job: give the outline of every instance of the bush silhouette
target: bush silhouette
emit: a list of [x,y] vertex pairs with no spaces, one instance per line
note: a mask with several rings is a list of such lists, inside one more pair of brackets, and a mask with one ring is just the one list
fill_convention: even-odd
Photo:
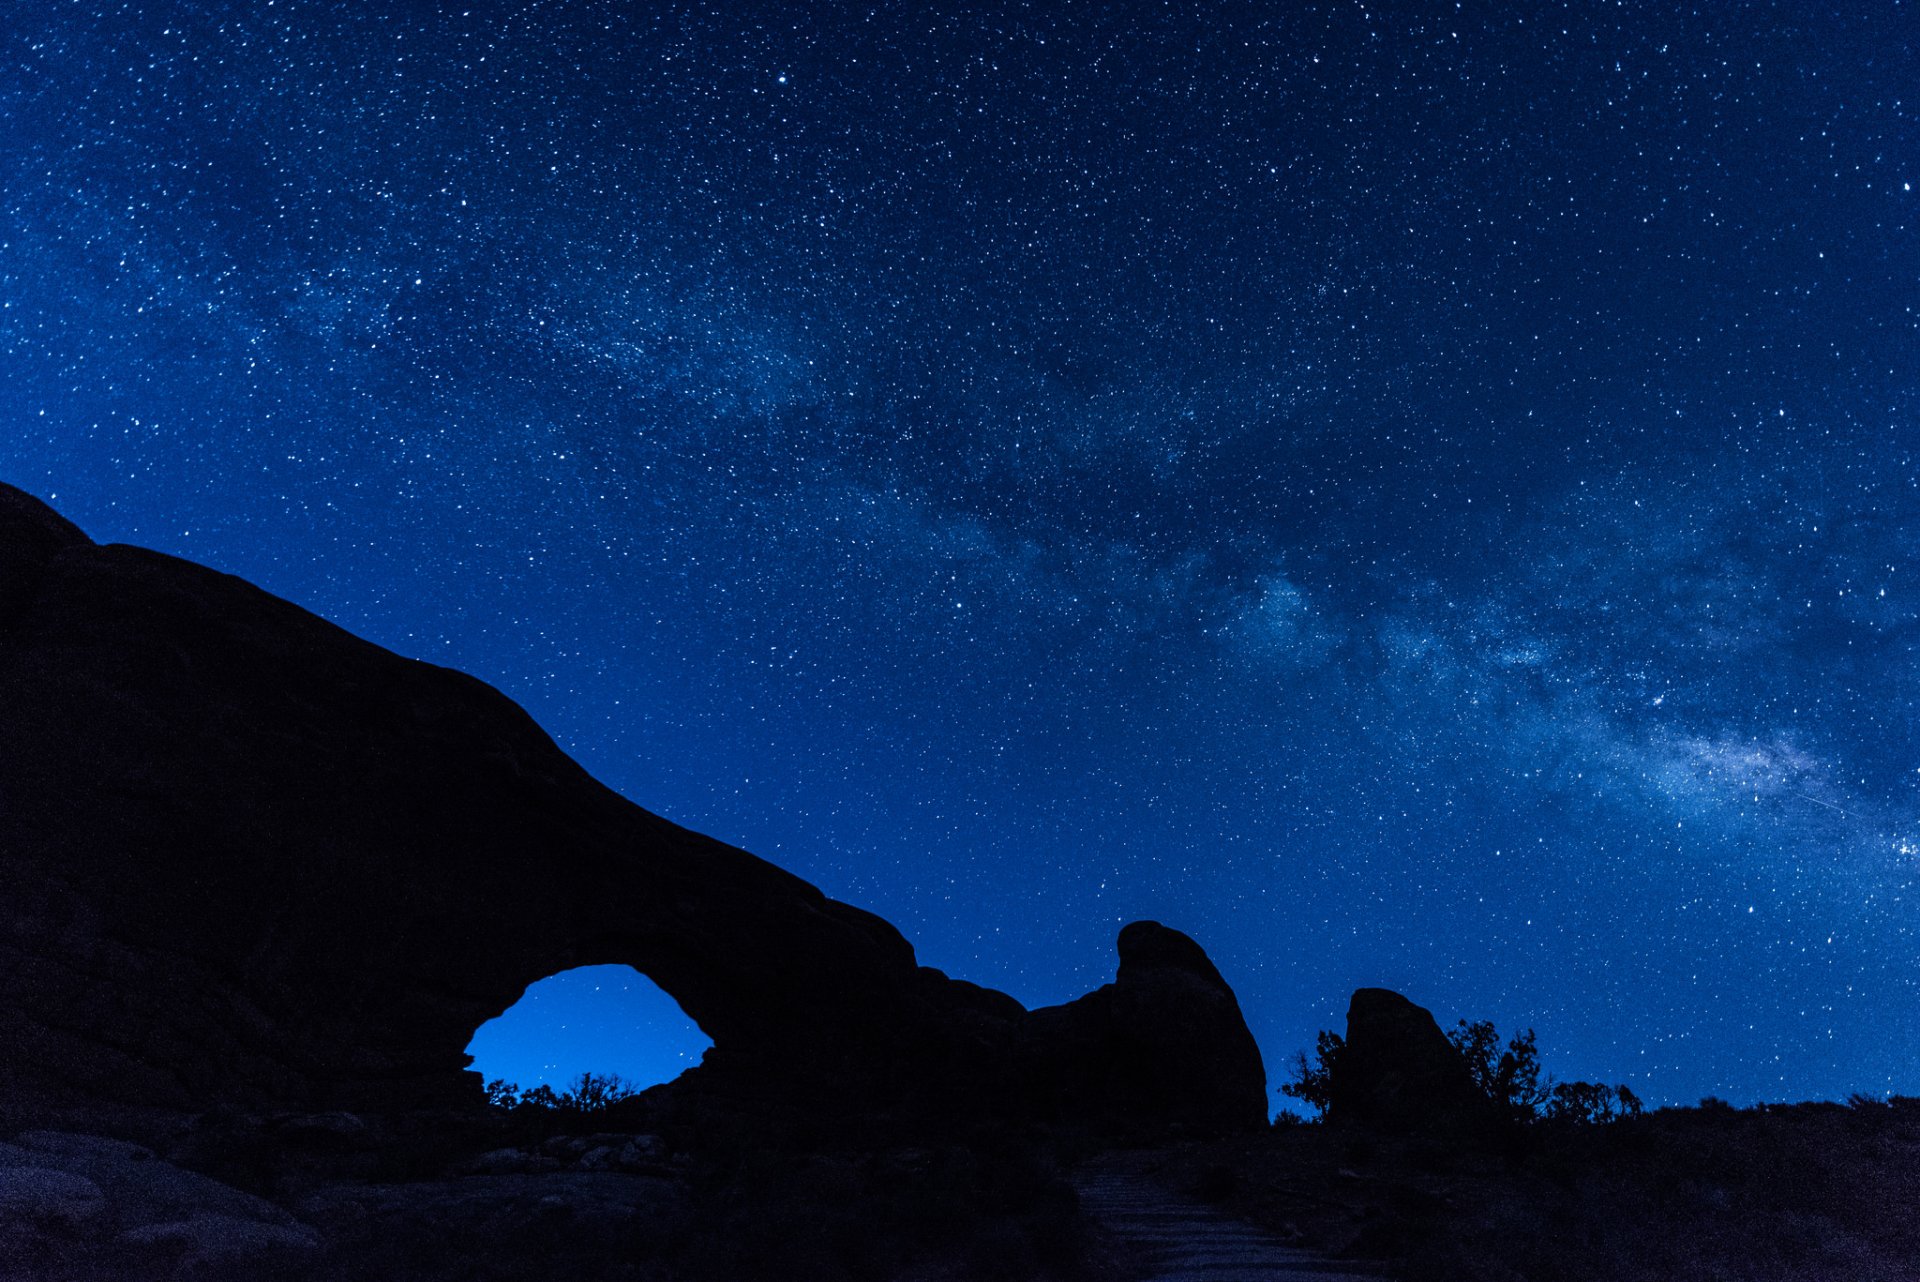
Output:
[[1492,1021],[1461,1021],[1447,1036],[1462,1056],[1475,1083],[1507,1118],[1523,1124],[1541,1121],[1593,1126],[1640,1114],[1644,1106],[1628,1087],[1580,1081],[1558,1083],[1541,1072],[1534,1029],[1514,1035],[1502,1050],[1498,1033]]
[[582,1072],[564,1092],[556,1092],[547,1083],[524,1089],[517,1084],[498,1079],[485,1083],[487,1101],[493,1106],[511,1111],[528,1110],[582,1114],[601,1111],[618,1101],[637,1094],[637,1090],[615,1073],[601,1074]]
[[1609,1087],[1603,1084],[1578,1081],[1553,1085],[1544,1112],[1544,1120],[1583,1125],[1597,1125],[1640,1114],[1644,1107],[1636,1095],[1624,1084]]

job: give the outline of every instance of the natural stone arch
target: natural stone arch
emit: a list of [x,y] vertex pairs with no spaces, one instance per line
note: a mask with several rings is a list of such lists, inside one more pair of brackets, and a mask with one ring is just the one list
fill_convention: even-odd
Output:
[[[482,1093],[464,1052],[473,1031],[542,976],[586,964],[631,964],[671,994],[716,1044],[690,1086],[807,1103],[1020,1115],[1090,1112],[1222,1127],[1265,1123],[1265,1078],[1231,992],[1191,940],[1148,922],[1123,934],[1119,981],[1069,1006],[1029,1014],[1009,997],[921,968],[899,931],[764,861],[652,815],[590,778],[512,701],[470,676],[392,654],[233,577],[140,548],[97,545],[39,501],[0,484],[0,1049],[0,1099],[22,1116],[43,1116],[60,1099],[182,1109],[479,1107]],[[1084,1065],[1096,1065],[1112,1087],[1089,1091]],[[1204,1067],[1183,1047],[1210,1047]]]

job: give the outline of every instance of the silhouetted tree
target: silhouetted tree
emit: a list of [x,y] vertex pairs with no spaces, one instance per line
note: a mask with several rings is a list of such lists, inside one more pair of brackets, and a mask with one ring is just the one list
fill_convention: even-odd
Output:
[[1343,1037],[1329,1030],[1321,1030],[1316,1037],[1315,1059],[1310,1063],[1305,1052],[1295,1052],[1294,1079],[1280,1086],[1281,1093],[1291,1098],[1298,1099],[1314,1108],[1317,1116],[1325,1116],[1331,1101],[1331,1085],[1344,1045]]
[[1522,1122],[1538,1117],[1551,1099],[1554,1085],[1550,1077],[1542,1081],[1534,1030],[1530,1029],[1511,1038],[1504,1049],[1500,1048],[1498,1034],[1492,1021],[1461,1021],[1447,1037],[1461,1053],[1476,1085],[1508,1116]]
[[1604,1124],[1625,1117],[1638,1116],[1643,1110],[1643,1104],[1625,1084],[1611,1087],[1598,1083],[1576,1081],[1554,1085],[1544,1111],[1545,1120],[1586,1125]]
[[1644,1105],[1627,1086],[1579,1081],[1559,1083],[1541,1073],[1534,1030],[1530,1029],[1511,1038],[1503,1050],[1493,1022],[1462,1020],[1447,1037],[1461,1053],[1476,1084],[1512,1119],[1521,1123],[1543,1120],[1593,1126],[1641,1114]]
[[583,1072],[560,1099],[560,1107],[577,1112],[599,1111],[620,1100],[636,1094],[636,1090],[617,1074],[598,1074]]
[[498,1079],[488,1082],[484,1087],[488,1102],[496,1107],[511,1110],[528,1109],[580,1113],[596,1112],[637,1093],[636,1089],[617,1074],[598,1074],[583,1071],[563,1094],[544,1083],[524,1090],[517,1084]]

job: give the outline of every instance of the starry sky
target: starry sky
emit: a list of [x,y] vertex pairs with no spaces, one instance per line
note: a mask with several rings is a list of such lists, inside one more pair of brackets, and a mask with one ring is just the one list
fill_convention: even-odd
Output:
[[[1550,1071],[1629,1084],[1653,1103],[1919,1093],[1920,593],[1920,18],[1909,3],[836,4],[269,0],[123,4],[20,0],[0,43],[0,477],[49,499],[98,538],[146,544],[239,574],[400,652],[472,671],[523,703],[588,769],[642,805],[767,857],[900,925],[928,964],[1046,1005],[1106,981],[1120,924],[1153,917],[1197,936],[1236,988],[1274,1077],[1362,984],[1396,987],[1438,1014],[1535,1028]],[[600,1029],[579,1068],[631,1069],[633,1007],[604,978],[552,981],[513,1061],[553,1066],[558,1025]]]

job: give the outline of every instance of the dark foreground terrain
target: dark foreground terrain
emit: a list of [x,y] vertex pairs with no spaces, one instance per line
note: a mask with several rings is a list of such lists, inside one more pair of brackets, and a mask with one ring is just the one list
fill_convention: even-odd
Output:
[[349,1114],[199,1117],[139,1144],[84,1133],[28,1130],[0,1144],[0,1276],[9,1279],[264,1279],[483,1282],[534,1279],[1102,1279],[1122,1277],[1081,1216],[1061,1165],[1038,1145],[1006,1135],[954,1133],[912,1145],[871,1135],[785,1134],[728,1144],[709,1118],[704,1141],[691,1150],[656,1130],[630,1130],[647,1119],[643,1109],[597,1118],[521,1120],[419,1115],[376,1120]]
[[1134,1155],[1169,1186],[1194,1192],[1277,1234],[1341,1256],[1384,1259],[1403,1282],[1821,1282],[1890,1282],[1920,1278],[1920,1099],[1896,1098],[1888,1102],[1810,1103],[1737,1110],[1722,1104],[1666,1109],[1596,1127],[1528,1127],[1473,1147],[1326,1124],[1282,1124],[1267,1133]]
[[1124,1175],[1135,1188],[1165,1189],[1170,1207],[1200,1203],[1338,1269],[1417,1282],[1891,1282],[1920,1278],[1920,1099],[1882,1103],[1668,1109],[1594,1128],[1527,1128],[1469,1147],[1349,1125],[1293,1123],[1231,1137],[1112,1148],[1057,1134],[955,1129],[912,1145],[875,1133],[794,1130],[750,1135],[756,1120],[661,1116],[644,1100],[594,1116],[363,1118],[348,1114],[196,1117],[143,1145],[78,1132],[26,1131],[0,1144],[0,1277],[104,1282],[108,1279],[566,1279],[1073,1280],[1117,1282],[1148,1276],[1149,1259],[1081,1207],[1074,1172]]

